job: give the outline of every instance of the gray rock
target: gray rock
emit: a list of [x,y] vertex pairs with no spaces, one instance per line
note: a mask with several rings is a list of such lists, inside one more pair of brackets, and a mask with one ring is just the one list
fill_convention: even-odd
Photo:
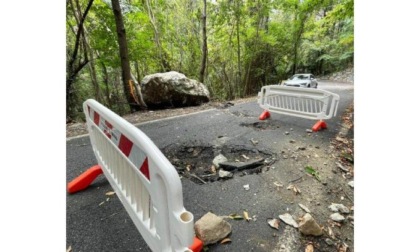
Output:
[[333,213],[335,214],[330,215],[330,219],[332,219],[332,220],[337,222],[341,222],[345,220],[345,217],[338,213]]
[[319,225],[312,216],[308,213],[306,213],[303,217],[298,226],[299,230],[302,234],[307,235],[319,236],[323,234],[321,227]]
[[326,237],[325,242],[330,246],[334,244],[334,241],[329,238],[327,238]]
[[232,173],[228,171],[226,171],[222,169],[220,169],[219,172],[219,177],[222,178],[231,178],[233,177],[233,173]]
[[301,207],[305,212],[310,213],[311,213],[311,212],[306,206],[302,204],[298,204],[300,208]]
[[231,224],[225,221],[221,217],[209,212],[200,219],[194,224],[195,233],[199,239],[203,241],[204,245],[207,245],[216,243],[227,236],[231,233]]
[[354,181],[351,181],[347,184],[352,188],[354,188]]
[[287,135],[291,134],[287,131],[283,134]]
[[212,162],[215,166],[217,168],[219,168],[219,164],[223,162],[227,162],[228,160],[224,155],[220,154],[218,155],[214,158]]
[[198,105],[209,101],[210,95],[209,91],[205,85],[195,80],[187,78],[185,75],[174,71],[169,72],[152,74],[145,76],[141,82],[141,88],[144,100],[144,101],[149,107],[182,106]]
[[279,215],[279,218],[284,222],[287,224],[296,228],[298,228],[298,224],[289,213],[286,213],[282,215]]
[[332,211],[334,212],[347,213],[345,214],[350,213],[350,211],[347,207],[342,204],[340,204],[332,203],[328,208]]

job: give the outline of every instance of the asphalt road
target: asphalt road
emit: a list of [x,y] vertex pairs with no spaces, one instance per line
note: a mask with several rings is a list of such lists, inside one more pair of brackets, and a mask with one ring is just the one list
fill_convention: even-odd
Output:
[[[324,89],[341,95],[337,116],[327,121],[329,129],[308,135],[305,130],[312,127],[315,121],[276,114],[272,114],[268,124],[259,121],[258,117],[262,111],[256,101],[237,105],[224,109],[214,109],[200,113],[145,123],[138,126],[161,150],[170,145],[189,146],[215,146],[219,145],[242,146],[266,150],[279,154],[283,150],[290,149],[290,139],[294,139],[297,143],[323,150],[328,149],[330,139],[336,135],[340,129],[340,118],[343,112],[353,102],[353,84],[328,82],[319,82],[319,89]],[[257,219],[249,222],[228,220],[232,225],[231,243],[224,245],[215,245],[210,247],[211,251],[279,251],[279,237],[273,234],[273,230],[266,225],[266,218],[276,218],[280,211],[295,207],[296,204],[284,196],[279,196],[273,188],[272,182],[296,175],[300,172],[292,167],[302,166],[304,160],[288,165],[292,170],[281,169],[290,160],[279,160],[272,166],[276,168],[263,173],[243,176],[236,176],[232,179],[199,185],[185,178],[181,180],[183,185],[184,205],[187,210],[193,213],[196,220],[209,211],[219,215],[228,215],[246,210]],[[72,247],[72,252],[121,251],[150,251],[117,197],[104,195],[112,189],[104,176],[99,176],[88,189],[72,195],[66,194],[67,206],[66,244]],[[67,183],[89,168],[97,163],[88,137],[82,137],[67,141]],[[280,231],[283,236],[289,235],[293,238],[293,233],[289,232],[288,227],[283,226]],[[248,183],[251,190],[245,191],[242,187]],[[258,147],[253,146],[251,139],[258,141]],[[285,135],[286,130],[290,133]]]

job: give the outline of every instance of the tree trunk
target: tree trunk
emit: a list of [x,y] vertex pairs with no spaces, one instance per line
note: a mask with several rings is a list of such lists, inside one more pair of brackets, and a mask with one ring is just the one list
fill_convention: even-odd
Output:
[[116,24],[116,29],[118,37],[119,50],[121,62],[122,75],[123,87],[126,99],[130,107],[131,112],[139,110],[140,108],[135,99],[135,94],[131,91],[133,90],[130,84],[131,79],[130,66],[128,54],[128,47],[126,37],[125,26],[124,28],[123,18],[119,2],[119,0],[112,0],[112,6]]
[[237,0],[237,4],[236,23],[236,29],[237,47],[237,56],[238,68],[238,72],[236,84],[239,90],[239,92],[240,97],[242,92],[240,92],[240,86],[242,73],[241,72],[241,59],[240,40],[240,16],[239,9],[240,7],[239,0]]
[[[89,0],[88,4],[78,24],[77,32],[75,40],[75,44],[71,55],[67,62],[67,66],[66,89],[66,100],[67,102],[66,107],[67,119],[73,119],[75,115],[75,111],[74,110],[76,106],[75,101],[75,92],[73,89],[74,81],[78,74],[84,67],[89,61],[85,58],[82,62],[81,58],[76,65],[76,61],[78,60],[78,53],[83,29],[83,25],[89,11],[93,3],[93,0]],[[72,5],[71,1],[68,2]]]
[[202,60],[200,74],[200,82],[203,83],[204,83],[205,70],[206,68],[207,56],[208,51],[207,50],[207,43],[206,24],[206,0],[203,0],[204,8],[203,6],[202,23],[202,34],[203,38],[202,55]]

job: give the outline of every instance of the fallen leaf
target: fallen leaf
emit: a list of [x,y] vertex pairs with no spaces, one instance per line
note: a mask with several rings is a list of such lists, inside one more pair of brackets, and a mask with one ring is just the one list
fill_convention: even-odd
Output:
[[72,250],[71,244],[67,249],[66,252],[71,252]]
[[295,193],[296,195],[300,193],[301,193],[300,189],[296,186],[292,184],[288,186],[287,189],[290,190],[292,189]]
[[328,227],[328,235],[333,239],[335,239],[335,237],[334,233],[330,227]]
[[283,185],[276,181],[275,183],[274,181],[274,185],[278,188],[276,189],[279,189],[279,187],[283,187]]
[[189,163],[186,167],[186,171],[187,169],[188,173],[191,169],[192,168],[190,164]]
[[115,192],[113,191],[109,191],[111,192],[108,192],[104,195],[111,196],[115,194]]
[[305,169],[306,172],[313,176],[319,181],[320,181],[319,174],[319,172],[314,169],[310,166],[306,166]]
[[343,243],[344,244],[339,245],[338,252],[346,252],[348,247],[347,244]]
[[220,243],[222,244],[229,243],[231,242],[231,239],[227,238],[223,239]]
[[244,219],[244,217],[240,215],[235,213],[236,214],[230,214],[229,217],[230,218],[234,220],[239,220]]
[[279,219],[268,219],[267,222],[271,227],[278,230],[279,229],[280,221]]
[[306,246],[305,251],[306,252],[314,252],[314,248],[312,244],[310,243]]
[[251,219],[251,217],[250,219],[247,211],[244,211],[243,213],[245,220],[249,222]]
[[211,171],[214,175],[215,174],[217,173],[216,168],[213,164],[211,167]]

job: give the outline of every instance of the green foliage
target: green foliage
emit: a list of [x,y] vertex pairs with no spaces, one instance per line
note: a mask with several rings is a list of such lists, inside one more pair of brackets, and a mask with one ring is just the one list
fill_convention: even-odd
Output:
[[[307,71],[318,75],[342,69],[353,63],[354,45],[354,0],[220,0],[207,2],[207,36],[208,54],[206,74],[204,81],[214,98],[224,100],[256,94],[263,85],[275,84],[288,77],[295,71]],[[195,1],[187,0],[132,0],[122,2],[132,72],[142,77],[162,70],[162,59],[173,70],[184,73],[187,77],[198,79],[201,62],[201,48],[202,44],[201,23],[203,4],[202,0]],[[100,97],[122,113],[127,110],[119,105],[124,103],[120,81],[120,63],[114,15],[110,3],[103,0],[95,0],[85,23],[86,35],[90,47],[82,50],[92,50],[94,56],[93,63],[96,67],[99,84]],[[76,87],[77,97],[80,107],[83,100],[95,96],[94,88],[89,77],[89,69],[84,69],[78,77]],[[68,4],[67,9],[67,51],[69,55],[74,45],[77,22]],[[87,0],[79,0],[82,7],[87,4]],[[107,97],[108,90],[111,97]]]

